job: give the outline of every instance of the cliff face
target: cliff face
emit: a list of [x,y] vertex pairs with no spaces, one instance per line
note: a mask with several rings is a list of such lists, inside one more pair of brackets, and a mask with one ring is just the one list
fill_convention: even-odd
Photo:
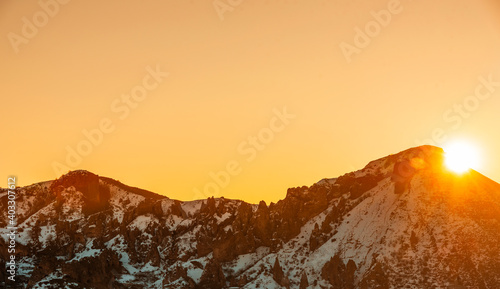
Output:
[[[286,198],[276,203],[249,204],[242,201],[221,198],[184,202],[174,200],[83,171],[75,171],[56,180],[18,189],[18,237],[17,256],[21,261],[16,283],[27,284],[27,288],[361,288],[500,288],[500,185],[473,171],[461,176],[448,173],[442,166],[443,150],[426,146],[412,149],[371,162],[364,169],[333,179],[324,179],[313,185],[289,189]],[[0,260],[6,260],[5,239],[0,238]],[[0,208],[5,212],[6,190],[0,192]],[[7,218],[1,218],[0,227],[4,228]]]

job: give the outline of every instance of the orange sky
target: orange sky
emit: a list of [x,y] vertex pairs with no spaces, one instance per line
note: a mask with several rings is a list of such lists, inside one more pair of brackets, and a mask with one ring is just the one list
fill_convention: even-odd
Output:
[[[334,177],[362,167],[371,160],[415,146],[422,140],[434,138],[440,146],[457,138],[470,140],[481,148],[484,158],[481,173],[500,181],[500,137],[498,133],[500,96],[500,58],[500,7],[492,1],[443,0],[439,1],[304,1],[156,1],[26,1],[4,0],[0,5],[1,64],[0,113],[3,140],[0,152],[0,175],[5,177],[16,174],[20,186],[55,178],[59,175],[54,165],[71,169],[84,169],[177,199],[188,200],[213,195],[255,202],[263,199],[269,202],[284,198],[288,187],[309,185],[325,177]],[[68,148],[87,154],[70,162],[66,161]],[[92,132],[101,129],[103,139],[94,134],[93,144],[82,131]],[[347,58],[341,47],[352,47]],[[290,116],[278,118],[285,108]]]

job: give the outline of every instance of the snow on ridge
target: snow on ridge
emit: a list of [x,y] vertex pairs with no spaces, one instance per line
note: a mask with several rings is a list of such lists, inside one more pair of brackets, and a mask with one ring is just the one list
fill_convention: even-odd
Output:
[[107,184],[109,185],[111,195],[110,202],[114,205],[120,206],[124,208],[132,207],[136,207],[137,205],[145,200],[145,197],[128,191],[126,191],[116,186]]
[[113,213],[113,218],[117,220],[120,223],[122,223],[124,216],[125,212],[132,208],[136,207],[147,199],[143,196],[126,191],[116,186],[107,183],[100,179],[99,181],[101,184],[105,184],[109,186],[110,192],[110,197],[109,202],[111,206]]
[[226,271],[230,271],[234,275],[242,275],[247,270],[253,266],[259,261],[270,253],[270,248],[266,247],[258,247],[255,252],[250,253],[237,256],[234,260],[223,264],[223,269]]
[[160,200],[161,204],[162,211],[165,215],[167,213],[170,208],[175,202],[174,200],[167,198]]
[[134,274],[140,271],[138,269],[133,266],[132,266],[130,258],[127,252],[127,246],[124,237],[121,235],[117,235],[112,239],[105,243],[106,247],[112,250],[117,253],[120,257],[120,261],[123,267],[127,270],[129,274]]
[[322,185],[334,185],[336,183],[337,179],[338,178],[326,178],[322,179],[315,184]]
[[139,216],[131,222],[128,226],[129,227],[133,229],[137,229],[141,231],[145,231],[152,224],[159,224],[159,220],[151,214],[146,214],[148,215],[141,215]]
[[86,244],[86,246],[84,250],[75,254],[74,258],[69,261],[70,262],[75,261],[79,261],[84,258],[93,257],[97,256],[103,251],[100,249],[93,249],[93,243],[95,239],[90,239]]
[[217,222],[217,224],[220,224],[231,217],[233,215],[229,212],[224,213],[221,217],[220,217],[216,215],[214,217],[216,218]]
[[261,273],[261,274],[258,275],[258,278],[256,278],[251,282],[247,283],[244,287],[241,288],[248,289],[260,288],[273,289],[282,289],[283,287],[278,284],[272,277],[272,276]]
[[192,201],[182,202],[181,205],[182,210],[189,216],[192,216],[199,212],[203,203],[204,203],[204,200],[196,200]]
[[[18,190],[22,189],[23,190],[27,190],[35,188],[46,188],[46,189],[50,188],[50,187],[54,181],[55,180],[47,180],[49,181],[44,181],[35,183],[21,187],[17,187],[16,189]],[[0,188],[0,190],[7,190],[7,188]]]
[[62,214],[65,220],[71,222],[80,219],[84,217],[82,210],[84,204],[83,197],[84,197],[82,192],[76,190],[73,186],[70,187],[61,192],[61,197],[63,197]]

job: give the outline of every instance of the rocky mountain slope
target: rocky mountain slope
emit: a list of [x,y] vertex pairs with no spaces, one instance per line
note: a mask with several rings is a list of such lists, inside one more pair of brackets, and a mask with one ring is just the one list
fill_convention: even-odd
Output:
[[[361,170],[332,179],[324,179],[313,185],[288,189],[286,198],[276,203],[249,204],[242,201],[217,198],[185,202],[171,199],[84,171],[73,171],[58,179],[17,189],[18,220],[17,257],[20,261],[16,284],[31,288],[298,288],[500,288],[500,185],[474,171],[458,176],[443,168],[443,151],[436,147],[422,146],[373,161]],[[7,190],[0,190],[0,210],[5,216],[0,219],[0,267],[7,261]],[[6,271],[1,270],[0,280],[6,280]]]

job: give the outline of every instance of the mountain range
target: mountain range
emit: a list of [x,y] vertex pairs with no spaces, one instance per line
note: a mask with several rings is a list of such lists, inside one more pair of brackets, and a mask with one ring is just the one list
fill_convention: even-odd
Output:
[[[421,146],[375,160],[367,164],[363,169],[334,178],[323,179],[310,186],[289,188],[285,198],[275,203],[252,204],[239,200],[212,197],[207,199],[190,201],[175,200],[82,170],[72,171],[55,180],[38,183],[16,189],[17,238],[16,251],[17,269],[15,282],[10,281],[6,270],[0,271],[0,282],[20,288],[170,288],[180,289],[215,288],[287,288],[296,289],[319,288],[351,289],[392,288],[492,289],[500,288],[500,185],[473,170],[459,175],[447,170],[443,164],[444,152],[439,147]],[[0,266],[5,267],[8,260],[7,189],[0,189],[0,209],[4,216],[0,220]]]

